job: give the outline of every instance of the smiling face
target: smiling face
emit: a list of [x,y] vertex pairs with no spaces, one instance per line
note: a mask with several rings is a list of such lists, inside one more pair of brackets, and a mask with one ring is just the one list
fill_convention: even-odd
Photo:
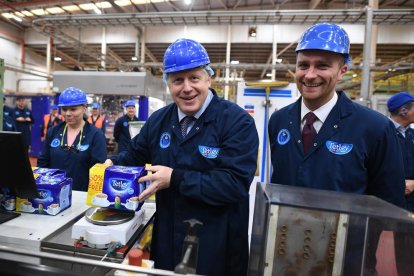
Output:
[[205,70],[201,68],[192,69],[178,72],[170,73],[168,75],[168,85],[172,98],[182,112],[186,114],[187,116],[191,116],[201,109],[202,106],[206,99],[211,83],[211,78]]
[[84,114],[86,110],[86,106],[82,105],[79,105],[75,106],[69,106],[61,107],[62,114],[68,126],[75,128],[79,127],[82,123],[83,119],[83,114]]
[[314,110],[322,106],[330,100],[335,92],[335,86],[338,81],[342,79],[347,70],[347,66],[344,63],[344,57],[341,55],[333,52],[320,50],[306,50],[298,53],[297,57],[295,78],[297,86],[302,95],[304,103],[310,110]]

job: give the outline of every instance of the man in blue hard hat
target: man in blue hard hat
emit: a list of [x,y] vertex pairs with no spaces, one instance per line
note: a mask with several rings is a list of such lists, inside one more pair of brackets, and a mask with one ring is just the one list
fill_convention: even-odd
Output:
[[106,150],[106,141],[102,132],[94,126],[84,120],[87,104],[87,98],[85,92],[75,87],[69,87],[60,93],[58,106],[60,107],[64,118],[64,122],[52,127],[47,131],[45,142],[43,146],[42,151],[38,159],[37,166],[44,168],[54,168],[64,170],[67,176],[73,179],[72,189],[79,191],[87,191],[89,180],[89,169],[97,163],[103,163],[107,157]]
[[[388,111],[390,112],[390,119],[394,125],[401,146],[404,164],[405,176],[405,196],[407,205],[406,209],[411,212],[414,212],[414,157],[414,131],[409,125],[414,123],[414,96],[409,93],[404,91],[396,94],[389,98],[387,102]],[[414,233],[411,231],[402,231],[398,232],[394,232],[395,244],[396,265],[399,276],[412,275],[414,270],[414,258],[413,254],[414,250]]]
[[6,99],[7,98],[3,97],[3,131],[16,131],[16,127],[15,122],[13,116],[13,109],[10,107],[6,105]]
[[144,200],[156,192],[156,211],[152,240],[151,256],[154,260],[156,268],[171,270],[182,260],[184,238],[188,232],[183,220],[195,219],[203,223],[197,234],[199,240],[197,269],[195,273],[205,275],[247,275],[248,252],[249,188],[255,173],[258,148],[258,135],[253,118],[236,104],[219,98],[211,86],[213,71],[209,66],[210,60],[206,50],[200,43],[189,39],[178,39],[167,48],[164,57],[164,77],[174,102],[152,114],[139,133],[130,144],[127,151],[123,152],[113,159],[113,163],[125,165],[138,165],[153,164],[148,169],[153,174],[140,178],[139,182],[148,180],[152,183],[138,198]]
[[[359,194],[373,195],[399,206],[404,206],[404,174],[402,160],[397,153],[400,149],[393,125],[385,116],[351,101],[343,91],[336,91],[335,86],[343,77],[347,70],[347,65],[350,59],[349,53],[350,43],[346,31],[338,25],[330,23],[319,23],[307,29],[302,36],[296,48],[297,56],[295,78],[301,96],[296,102],[272,114],[268,125],[273,171],[270,182],[281,184]],[[375,270],[375,260],[365,258],[366,264]],[[345,265],[345,275],[356,275],[351,271],[347,271],[353,267]],[[354,254],[352,259],[361,261],[362,257]],[[374,251],[368,253],[375,255],[376,243],[371,244]]]
[[106,126],[106,120],[105,115],[101,114],[100,113],[100,107],[99,103],[96,103],[96,102],[92,104],[92,108],[91,115],[89,115],[88,119],[87,119],[90,124],[92,124],[99,129],[101,129],[105,136]]
[[136,116],[136,109],[135,104],[136,104],[134,100],[129,100],[123,104],[126,111],[125,115],[117,119],[114,126],[114,131],[113,133],[115,141],[118,143],[118,153],[127,150],[127,149],[132,137],[129,128],[129,122],[138,121],[138,119]]
[[53,126],[57,125],[61,122],[63,121],[63,117],[60,113],[59,115],[59,110],[57,105],[51,105],[50,107],[50,111],[49,113],[44,115],[43,118],[43,123],[41,126],[42,131],[41,132],[41,140],[44,141],[46,137],[47,130]]

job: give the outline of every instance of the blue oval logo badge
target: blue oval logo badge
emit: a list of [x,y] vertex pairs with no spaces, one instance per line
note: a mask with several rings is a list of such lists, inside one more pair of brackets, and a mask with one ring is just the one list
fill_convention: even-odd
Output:
[[198,147],[199,151],[202,155],[203,156],[207,158],[212,159],[217,158],[218,155],[220,150],[219,148],[210,147],[206,146],[199,145]]
[[124,121],[126,122],[123,122],[123,126],[126,127],[128,126],[128,122]]
[[126,179],[110,178],[112,179],[109,179],[110,186],[117,191],[124,191],[130,187],[131,185],[131,181]]
[[169,133],[166,132],[162,133],[162,134],[160,138],[160,147],[163,148],[168,148],[170,146],[171,140],[171,135]]
[[278,134],[277,137],[277,141],[279,145],[284,145],[288,143],[290,139],[291,136],[289,131],[286,129],[281,129]]
[[60,144],[60,143],[59,139],[55,138],[56,139],[53,139],[50,145],[51,147],[55,148],[59,146]]
[[89,148],[89,144],[85,144],[87,145],[78,145],[77,147],[79,151],[85,151]]
[[325,144],[327,148],[331,153],[339,155],[343,155],[349,153],[352,149],[353,148],[353,144],[340,143],[328,140]]

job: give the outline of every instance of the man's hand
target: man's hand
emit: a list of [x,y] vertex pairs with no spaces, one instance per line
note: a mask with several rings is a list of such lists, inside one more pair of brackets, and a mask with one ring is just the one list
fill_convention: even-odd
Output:
[[113,163],[111,159],[106,159],[104,163],[105,165],[112,166],[113,164]]
[[405,181],[406,185],[405,191],[405,195],[407,195],[411,194],[414,190],[414,180],[410,180],[406,179]]
[[25,118],[23,117],[18,117],[17,116],[16,121],[20,122],[24,122],[25,120]]
[[147,172],[151,172],[153,173],[140,178],[139,180],[140,184],[141,182],[150,181],[151,184],[139,195],[139,201],[143,201],[159,190],[165,189],[170,187],[171,176],[173,169],[169,167],[163,166],[150,166],[146,167]]

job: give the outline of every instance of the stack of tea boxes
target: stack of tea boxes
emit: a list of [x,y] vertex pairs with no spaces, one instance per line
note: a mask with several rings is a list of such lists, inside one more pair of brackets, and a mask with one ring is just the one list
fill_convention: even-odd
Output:
[[53,216],[70,207],[72,200],[72,179],[67,177],[64,171],[56,169],[39,168],[35,167],[33,171],[36,182],[38,194],[38,198],[20,198],[6,193],[4,196],[3,208],[10,210],[15,210],[19,212],[47,215],[51,215]]

